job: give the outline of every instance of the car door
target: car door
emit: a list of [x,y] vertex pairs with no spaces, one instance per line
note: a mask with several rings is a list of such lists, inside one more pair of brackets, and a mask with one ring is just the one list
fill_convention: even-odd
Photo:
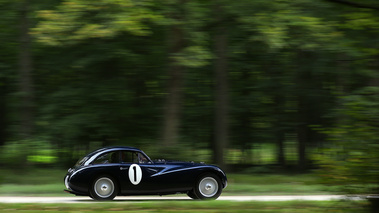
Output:
[[145,155],[139,152],[131,151],[121,151],[120,157],[121,159],[120,165],[121,189],[121,193],[126,195],[129,194],[146,194],[155,193],[158,189],[157,185],[152,177],[155,174],[159,171]]

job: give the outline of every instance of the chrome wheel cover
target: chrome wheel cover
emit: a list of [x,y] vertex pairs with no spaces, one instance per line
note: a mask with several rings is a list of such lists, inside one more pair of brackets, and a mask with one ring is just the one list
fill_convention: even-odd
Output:
[[95,183],[94,186],[94,190],[97,196],[101,197],[102,198],[107,198],[109,197],[113,194],[114,190],[114,184],[112,180],[108,178],[104,177],[103,178],[99,178]]
[[198,187],[199,191],[200,192],[202,196],[210,198],[217,194],[218,190],[218,183],[214,178],[210,177],[204,177],[200,182]]

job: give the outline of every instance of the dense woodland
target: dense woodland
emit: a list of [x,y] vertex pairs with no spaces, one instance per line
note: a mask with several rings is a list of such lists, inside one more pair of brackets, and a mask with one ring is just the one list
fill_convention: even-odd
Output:
[[[78,0],[0,0],[0,144],[3,162],[24,164],[32,159],[26,153],[37,153],[55,158],[63,166],[77,159],[78,154],[103,146],[116,145],[128,145],[156,151],[155,156],[183,157],[190,152],[193,160],[201,150],[208,150],[210,162],[225,166],[229,164],[227,155],[233,151],[238,155],[236,164],[251,164],[255,149],[266,145],[274,149],[275,157],[273,164],[286,169],[290,164],[301,171],[321,165],[330,176],[347,177],[353,173],[363,175],[376,184],[378,179],[379,128],[379,4],[374,0],[241,0],[235,1],[215,0],[211,1],[195,0],[98,0],[94,1]],[[296,157],[294,161],[288,159],[289,146]]]

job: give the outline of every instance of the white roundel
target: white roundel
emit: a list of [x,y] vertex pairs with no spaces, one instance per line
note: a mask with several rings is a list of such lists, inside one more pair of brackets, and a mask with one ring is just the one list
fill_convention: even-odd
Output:
[[129,179],[132,184],[137,185],[139,184],[142,178],[142,171],[139,165],[135,164],[132,164],[129,168],[129,173],[128,171],[129,177]]

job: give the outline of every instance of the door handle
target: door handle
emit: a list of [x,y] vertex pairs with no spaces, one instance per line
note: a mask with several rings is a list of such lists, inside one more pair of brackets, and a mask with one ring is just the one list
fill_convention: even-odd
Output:
[[129,168],[125,167],[120,167],[121,172],[123,170],[127,170]]

